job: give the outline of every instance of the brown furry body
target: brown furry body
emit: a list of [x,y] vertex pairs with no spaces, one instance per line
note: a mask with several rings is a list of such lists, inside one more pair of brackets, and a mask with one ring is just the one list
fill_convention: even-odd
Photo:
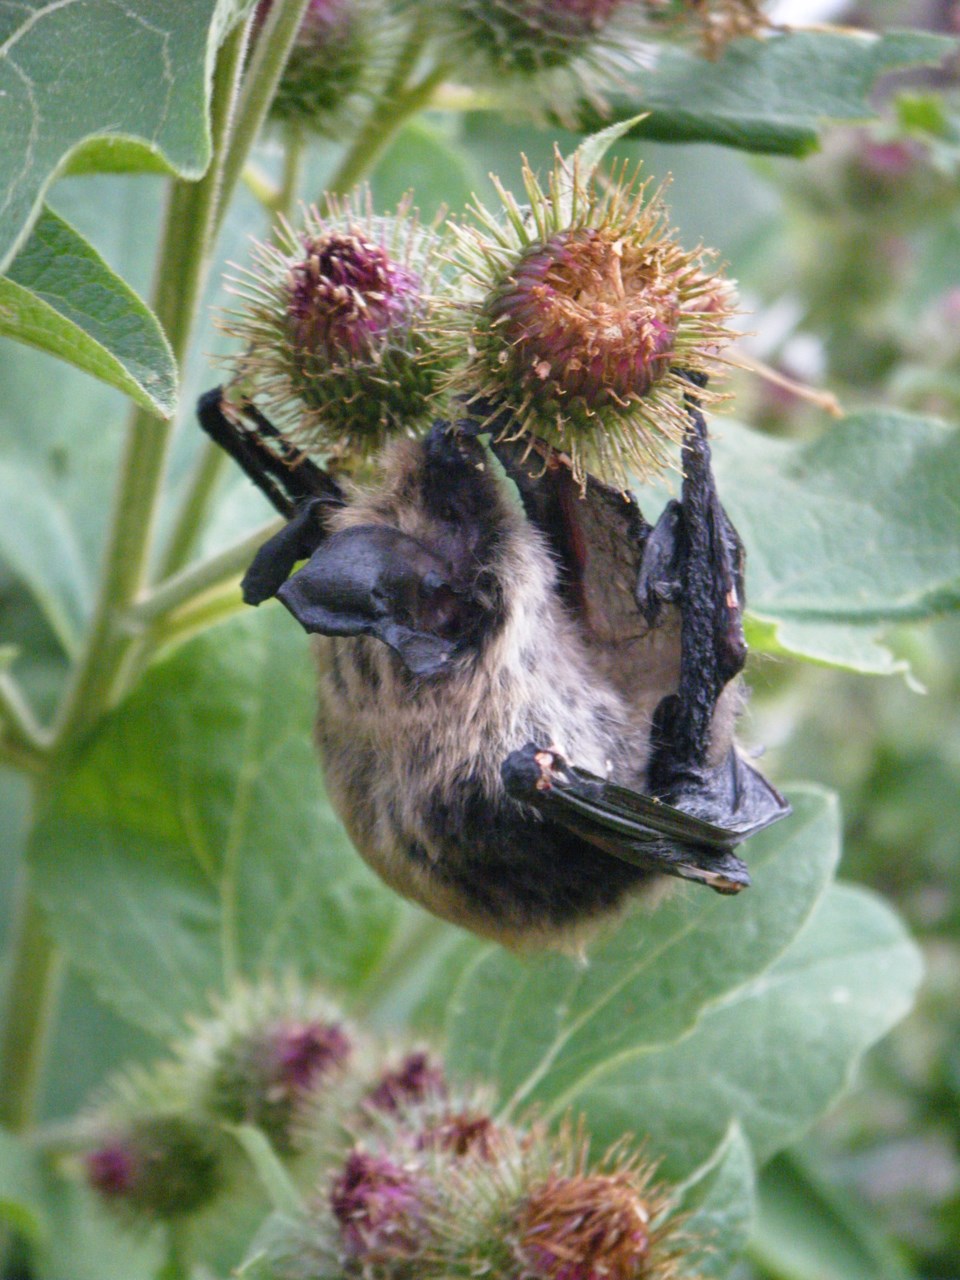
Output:
[[[506,795],[500,773],[505,757],[530,742],[551,746],[589,771],[643,791],[651,718],[657,702],[675,686],[680,650],[674,611],[655,632],[643,624],[625,577],[623,584],[635,631],[626,646],[586,628],[560,597],[557,566],[540,533],[530,524],[475,445],[454,475],[446,474],[439,496],[421,443],[403,442],[388,456],[383,486],[356,495],[329,520],[332,532],[356,526],[382,525],[395,528],[462,564],[463,587],[483,603],[485,622],[476,640],[454,656],[447,670],[423,680],[414,678],[391,649],[372,637],[317,637],[320,698],[317,737],[331,797],[363,857],[391,886],[439,915],[509,943],[537,941],[591,920],[616,907],[628,892],[659,877],[611,857]],[[469,510],[444,504],[454,491],[460,500],[470,490]],[[461,534],[471,524],[471,513],[482,514],[465,548]]]

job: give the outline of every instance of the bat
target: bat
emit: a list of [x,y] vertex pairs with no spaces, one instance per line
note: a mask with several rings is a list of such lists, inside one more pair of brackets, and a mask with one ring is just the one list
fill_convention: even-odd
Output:
[[678,876],[731,895],[750,885],[748,869],[734,851],[745,838],[790,813],[789,804],[736,747],[733,730],[743,698],[743,549],[716,493],[706,424],[691,382],[681,492],[651,527],[633,498],[589,475],[581,486],[562,457],[534,439],[494,431],[485,444],[477,420],[438,421],[424,438],[395,440],[380,458],[378,480],[367,487],[348,487],[292,447],[251,402],[233,406],[219,387],[200,398],[199,421],[286,517],[286,526],[259,549],[241,585],[249,605],[277,597],[314,640],[320,696],[315,734],[330,798],[359,852],[388,885],[445,919],[514,947],[567,944],[635,896]]

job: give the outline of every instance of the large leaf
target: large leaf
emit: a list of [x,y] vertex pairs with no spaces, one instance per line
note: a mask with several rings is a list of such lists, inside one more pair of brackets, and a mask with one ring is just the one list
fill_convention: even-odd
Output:
[[222,0],[199,0],[172,4],[164,0],[61,0],[57,3],[29,0],[0,8],[0,171],[5,175],[0,206],[0,266],[5,266],[23,239],[51,181],[86,140],[111,135],[125,139],[128,163],[134,143],[188,179],[201,176],[210,158],[210,139],[205,117],[213,42],[219,35],[218,11],[225,8]]
[[826,796],[800,792],[795,816],[750,843],[748,854],[756,886],[736,899],[718,901],[703,893],[680,896],[648,917],[634,914],[619,931],[592,949],[588,965],[556,957],[525,961],[489,952],[467,973],[453,1002],[449,1026],[449,1056],[455,1071],[497,1080],[508,1109],[535,1102],[547,1116],[582,1110],[599,1145],[631,1132],[646,1136],[669,1177],[684,1179],[709,1160],[735,1120],[762,1158],[783,1145],[817,1117],[841,1089],[858,1055],[905,1011],[919,976],[916,954],[893,915],[864,894],[835,888],[823,898],[836,855],[837,817]]
[[499,949],[487,949],[465,976],[451,1001],[448,1022],[451,1062],[464,1076],[495,1080],[511,1106],[534,1099],[540,1104],[557,1104],[581,1088],[585,1079],[621,1054],[635,1054],[672,1041],[689,1031],[707,1006],[766,968],[789,944],[820,898],[836,865],[839,843],[835,806],[825,794],[810,791],[795,796],[795,814],[745,846],[755,886],[733,899],[684,886],[655,911],[637,909],[620,928],[590,946],[588,963],[554,954],[523,961]]
[[898,413],[873,411],[854,415],[830,427],[813,443],[797,444],[762,435],[720,418],[714,421],[716,472],[724,503],[748,548],[748,603],[754,623],[750,639],[760,647],[872,672],[900,669],[876,643],[877,632],[896,622],[923,619],[960,606],[960,540],[957,529],[957,494],[960,490],[960,432],[937,421]]
[[779,961],[708,1009],[691,1034],[650,1053],[625,1054],[603,1065],[562,1101],[587,1113],[593,1133],[602,1140],[642,1125],[653,1150],[664,1154],[664,1173],[681,1175],[710,1156],[733,1118],[738,1120],[760,1163],[804,1132],[842,1094],[862,1053],[897,1022],[909,1008],[921,974],[920,956],[891,910],[864,890],[834,885],[809,924]]
[[238,977],[294,970],[337,987],[356,988],[368,976],[388,945],[402,907],[363,867],[325,801],[310,734],[314,705],[312,665],[306,640],[279,609],[269,607],[215,629],[151,671],[134,697],[106,722],[82,763],[64,783],[33,837],[32,852],[38,893],[50,912],[53,933],[106,1001],[157,1035],[171,1034],[185,1013],[202,1011],[211,995]]
[[[869,97],[876,80],[884,73],[924,63],[937,63],[957,47],[954,41],[922,33],[853,34],[807,32],[733,42],[715,62],[678,49],[661,48],[651,69],[636,70],[633,88],[614,95],[613,108],[618,119],[649,111],[649,117],[635,125],[631,135],[667,142],[712,142],[755,152],[802,154],[814,149],[824,129],[830,122],[864,120],[876,116]],[[584,131],[593,131],[605,122],[591,109],[579,120]]]
[[175,407],[176,371],[171,350],[156,318],[131,289],[107,265],[87,241],[52,211],[45,210],[0,284],[0,334],[46,350],[126,393],[144,407],[169,417]]
[[683,1226],[685,1239],[684,1270],[702,1280],[724,1280],[737,1258],[743,1253],[753,1225],[756,1194],[755,1177],[750,1149],[737,1125],[733,1125],[712,1159],[698,1171],[694,1180],[685,1187],[680,1206],[684,1215]]

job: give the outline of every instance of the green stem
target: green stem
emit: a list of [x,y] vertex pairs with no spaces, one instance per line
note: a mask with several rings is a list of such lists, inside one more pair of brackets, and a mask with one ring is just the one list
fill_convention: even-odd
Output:
[[[160,582],[178,573],[189,561],[205,524],[212,498],[227,462],[226,454],[209,440],[202,447],[193,468],[190,480],[180,506],[158,575]],[[286,127],[284,162],[281,187],[269,202],[273,212],[289,215],[298,190],[302,166],[304,143],[302,128],[292,123]]]
[[211,500],[224,470],[227,459],[223,451],[210,440],[205,440],[202,445],[184,495],[157,575],[158,581],[162,582],[179,572],[188,563],[203,529]]
[[123,616],[122,624],[133,631],[152,626],[182,606],[192,602],[205,593],[233,583],[265,541],[282,527],[282,521],[278,519],[269,522],[220,552],[172,576],[132,605]]
[[284,133],[285,143],[283,168],[280,186],[273,207],[275,213],[289,219],[298,194],[303,167],[304,151],[304,136],[302,126],[295,122],[287,122]]
[[[138,593],[144,582],[173,425],[137,408],[128,425],[113,514],[96,606],[87,639],[55,726],[54,751],[59,763],[72,754],[108,706],[117,673],[134,638],[116,623]],[[240,28],[226,40],[216,75],[211,113],[214,131],[214,159],[201,182],[174,181],[170,192],[155,277],[153,308],[169,340],[179,368],[185,361],[201,296],[222,190],[219,154],[232,115],[243,51],[244,32]]]
[[167,1243],[165,1264],[161,1273],[164,1280],[189,1280],[191,1270],[188,1259],[190,1252],[188,1238],[189,1227],[183,1222],[173,1221],[166,1224]]
[[221,219],[243,170],[249,152],[266,117],[308,4],[310,0],[279,0],[272,8],[268,18],[258,37],[250,59],[237,109],[235,121],[223,165]]
[[385,93],[374,109],[335,173],[327,185],[326,194],[340,196],[348,194],[365,175],[370,172],[395,136],[410,118],[428,106],[447,73],[446,66],[437,66],[425,75],[423,79],[413,86]]
[[21,869],[17,908],[12,937],[13,966],[9,975],[2,1038],[0,1042],[0,1065],[2,1084],[0,1091],[0,1124],[17,1133],[30,1126],[38,1093],[59,990],[62,966],[59,955],[46,930],[41,910],[32,892],[29,869],[24,863]]

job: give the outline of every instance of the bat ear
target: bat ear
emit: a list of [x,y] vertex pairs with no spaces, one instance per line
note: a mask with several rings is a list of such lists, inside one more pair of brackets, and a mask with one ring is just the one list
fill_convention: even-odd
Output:
[[399,655],[411,673],[423,677],[438,673],[451,658],[460,640],[469,633],[477,608],[451,584],[449,566],[423,544],[393,528],[361,525],[333,534],[323,541],[305,566],[281,585],[276,596],[308,632],[334,636],[372,635],[384,642]]

